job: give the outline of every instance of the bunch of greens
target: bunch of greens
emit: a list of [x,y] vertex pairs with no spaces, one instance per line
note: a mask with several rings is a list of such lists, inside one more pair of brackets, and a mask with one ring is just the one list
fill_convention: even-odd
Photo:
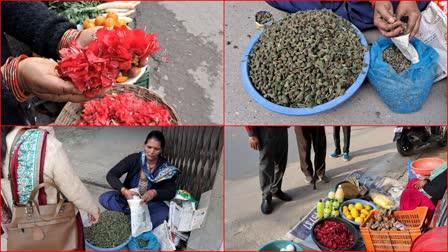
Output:
[[55,1],[53,2],[49,2],[49,9],[56,11],[60,15],[61,15],[70,20],[70,22],[77,24],[82,24],[83,21],[88,18],[92,19],[102,14],[102,11],[95,8],[102,2],[96,1],[92,1],[70,2],[63,2]]

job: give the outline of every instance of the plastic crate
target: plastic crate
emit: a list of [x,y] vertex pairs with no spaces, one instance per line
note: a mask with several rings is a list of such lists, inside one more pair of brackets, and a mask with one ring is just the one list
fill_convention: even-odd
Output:
[[426,225],[426,219],[428,208],[426,207],[418,207],[414,210],[396,211],[391,214],[400,222],[410,227],[403,231],[382,231],[372,230],[366,227],[367,222],[380,212],[379,210],[373,210],[359,228],[366,247],[367,251],[410,251],[412,243],[416,238],[422,234]]

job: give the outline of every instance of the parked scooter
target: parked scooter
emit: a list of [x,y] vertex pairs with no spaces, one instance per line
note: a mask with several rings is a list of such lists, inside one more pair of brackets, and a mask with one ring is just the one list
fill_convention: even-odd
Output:
[[418,151],[431,145],[431,144],[436,142],[440,147],[445,147],[447,139],[445,126],[434,126],[426,127],[396,127],[394,130],[394,136],[393,140],[396,144],[397,151],[403,156],[408,156],[414,154]]

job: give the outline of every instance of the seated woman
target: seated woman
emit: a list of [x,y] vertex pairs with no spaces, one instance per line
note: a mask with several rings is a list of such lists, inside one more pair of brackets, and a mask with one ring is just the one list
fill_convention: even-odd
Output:
[[[163,133],[155,130],[149,133],[144,143],[144,151],[129,155],[122,160],[109,171],[106,178],[108,182],[114,190],[101,194],[99,200],[100,204],[106,209],[126,213],[131,213],[126,199],[132,199],[134,195],[140,195],[143,201],[147,202],[152,222],[154,228],[163,223],[163,221],[168,219],[169,212],[169,208],[164,202],[172,199],[176,193],[176,177],[180,170],[172,165],[168,160],[161,156],[165,145],[165,139]],[[126,177],[123,183],[119,179],[126,173]]]
[[429,209],[428,214],[428,218],[431,219],[438,201],[443,197],[446,191],[446,167],[447,163],[445,162],[432,171],[430,177],[427,179],[421,179],[415,178],[410,180],[406,189],[402,193],[400,200],[400,210],[412,210],[419,206],[427,206]]

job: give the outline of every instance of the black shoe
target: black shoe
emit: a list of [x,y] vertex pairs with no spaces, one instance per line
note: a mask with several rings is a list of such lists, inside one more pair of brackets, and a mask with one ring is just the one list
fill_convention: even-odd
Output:
[[273,197],[275,197],[283,201],[291,201],[292,199],[292,197],[282,191],[279,191],[275,193],[274,192]]
[[266,215],[270,214],[271,212],[272,214],[273,208],[271,203],[271,199],[263,199],[262,201],[261,208],[261,212]]

